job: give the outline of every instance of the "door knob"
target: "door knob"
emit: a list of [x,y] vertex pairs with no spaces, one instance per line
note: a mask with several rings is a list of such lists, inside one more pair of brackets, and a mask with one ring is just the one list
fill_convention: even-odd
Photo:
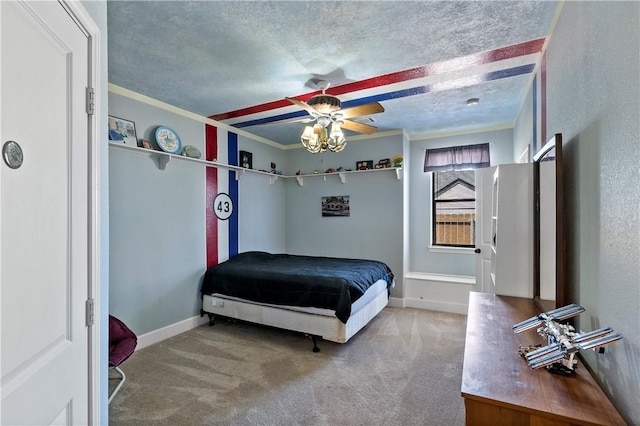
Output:
[[481,253],[481,249],[479,248],[475,248],[474,252],[477,254]]
[[17,142],[13,141],[8,141],[3,144],[2,150],[2,154],[4,158],[5,163],[12,169],[17,169],[22,165],[23,161],[23,152],[21,146]]

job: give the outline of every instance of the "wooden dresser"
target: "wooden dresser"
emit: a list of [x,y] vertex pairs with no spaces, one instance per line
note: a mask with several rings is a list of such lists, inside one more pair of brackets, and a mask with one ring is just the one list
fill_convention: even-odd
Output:
[[518,352],[519,346],[544,342],[534,329],[518,334],[513,332],[512,325],[539,314],[533,300],[482,293],[470,293],[461,393],[466,403],[466,425],[549,425],[553,426],[568,425],[625,425],[625,422],[596,383],[587,369],[580,361],[576,373],[571,376],[554,375],[543,369],[531,370]]

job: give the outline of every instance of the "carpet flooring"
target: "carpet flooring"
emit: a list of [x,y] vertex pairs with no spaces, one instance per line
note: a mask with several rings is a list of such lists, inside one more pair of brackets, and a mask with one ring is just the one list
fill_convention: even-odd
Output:
[[[387,307],[346,344],[319,341],[320,353],[312,352],[313,342],[301,334],[247,323],[218,320],[214,326],[204,325],[136,352],[121,365],[127,376],[127,381],[109,406],[110,425],[442,425],[464,425],[464,406],[460,391],[466,316],[407,308],[403,309]],[[110,389],[116,382],[110,379]]]

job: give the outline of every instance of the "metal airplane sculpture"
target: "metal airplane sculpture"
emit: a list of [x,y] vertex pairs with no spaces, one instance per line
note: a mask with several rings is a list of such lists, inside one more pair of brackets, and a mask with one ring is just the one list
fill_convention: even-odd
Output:
[[558,322],[574,317],[586,311],[581,305],[571,304],[566,306],[552,310],[513,325],[514,332],[519,333],[537,327],[537,333],[548,341],[548,345],[543,347],[537,346],[520,347],[520,352],[532,369],[537,369],[543,367],[554,373],[567,375],[573,373],[578,364],[575,356],[580,350],[599,349],[603,352],[603,347],[622,339],[622,335],[607,327],[586,333],[580,333],[575,331],[574,327],[569,324],[562,324]]

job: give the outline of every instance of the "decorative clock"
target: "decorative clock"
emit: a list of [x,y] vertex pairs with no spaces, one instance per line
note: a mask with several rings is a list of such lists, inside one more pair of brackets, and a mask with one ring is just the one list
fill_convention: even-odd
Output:
[[159,126],[155,132],[155,137],[157,145],[165,152],[172,154],[180,154],[182,146],[181,140],[177,133],[172,129],[166,126]]

